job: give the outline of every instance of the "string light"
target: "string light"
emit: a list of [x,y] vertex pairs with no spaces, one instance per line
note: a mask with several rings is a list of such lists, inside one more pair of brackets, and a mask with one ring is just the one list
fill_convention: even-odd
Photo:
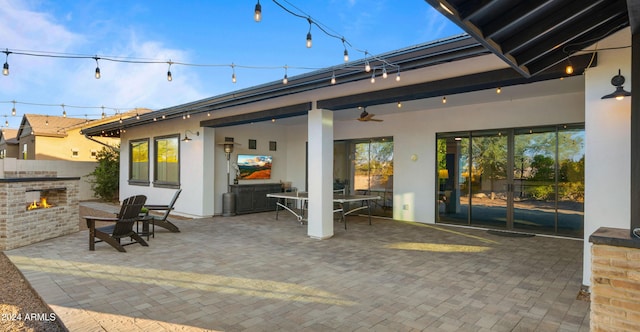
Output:
[[98,60],[100,59],[96,56],[94,58],[96,62],[95,78],[98,79],[102,78],[101,77],[101,75]]
[[65,109],[65,105],[63,104],[61,104],[62,109],[63,109],[62,115],[65,119],[67,116],[67,114]]
[[312,46],[312,40],[311,31],[310,33],[312,26],[312,22],[310,18],[308,18],[309,26],[309,30],[306,37],[306,46],[307,48],[311,48]]
[[496,93],[499,94],[501,93],[501,87],[499,87],[496,89]]
[[287,70],[288,66],[286,64],[284,67],[285,71],[284,78],[283,76],[282,83],[286,85],[287,83],[288,85],[288,81]]
[[447,103],[447,101],[446,97],[443,97],[442,99],[442,103],[445,104]]
[[566,74],[571,75],[573,74],[574,70],[574,69],[571,62],[569,58],[567,58],[568,62],[567,67],[566,65],[565,70]]
[[349,54],[345,42],[346,44],[346,41],[344,37],[342,37],[342,41],[344,48],[344,56],[343,58],[345,63],[349,61]]
[[170,83],[172,80],[172,74],[170,68],[171,70],[171,66],[173,63],[170,59],[168,62],[169,68],[168,66],[167,79]]
[[11,113],[12,116],[15,116],[16,114],[16,110],[15,106],[16,102],[15,100],[11,102],[13,103],[13,105]]
[[9,52],[8,50],[7,48],[6,50],[2,52],[5,53],[6,57],[5,62],[3,66],[3,74],[4,76],[8,76],[9,75],[9,71],[8,56],[8,55],[13,52]]
[[383,70],[382,68],[383,72],[382,75],[383,79],[386,79],[388,76],[387,71],[385,66],[383,66]]
[[336,84],[335,70],[332,74],[331,81],[330,81],[332,85],[335,84]]
[[398,69],[397,74],[395,79],[397,83],[398,82],[401,80],[400,73],[400,68],[398,65]]
[[235,64],[232,63],[231,65],[232,71],[232,83],[236,83],[237,81],[235,71]]
[[397,108],[402,108],[403,104],[402,106],[402,102],[398,101],[397,104]]
[[376,79],[375,81],[375,70],[374,70],[371,77],[370,81],[372,84],[375,83]]
[[255,22],[261,22],[262,17],[262,13],[261,6],[258,0],[254,10],[254,18]]

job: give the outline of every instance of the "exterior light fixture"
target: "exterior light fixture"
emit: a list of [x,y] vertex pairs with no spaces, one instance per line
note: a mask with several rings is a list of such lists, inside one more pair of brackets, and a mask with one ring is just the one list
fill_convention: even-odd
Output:
[[188,137],[187,133],[196,134],[194,135],[199,136],[199,131],[196,131],[195,133],[189,130],[186,130],[185,133],[185,137],[181,140],[184,142],[190,142],[192,139]]
[[172,61],[171,63],[171,59],[168,63],[169,65],[167,75],[167,79],[170,83],[172,80],[172,74],[170,70],[170,68],[173,63]]
[[16,102],[15,100],[11,102],[13,103],[12,111],[11,112],[12,116],[15,116],[16,114],[16,110],[15,106]]
[[631,93],[625,90],[624,91],[623,85],[625,82],[625,78],[621,74],[620,68],[618,74],[611,79],[611,84],[616,87],[616,89],[613,93],[605,95],[600,99],[605,99],[614,98],[617,100],[622,100],[626,96],[631,96]]
[[336,79],[335,72],[333,72],[331,78],[330,83],[331,81],[332,86],[334,84],[336,84]]

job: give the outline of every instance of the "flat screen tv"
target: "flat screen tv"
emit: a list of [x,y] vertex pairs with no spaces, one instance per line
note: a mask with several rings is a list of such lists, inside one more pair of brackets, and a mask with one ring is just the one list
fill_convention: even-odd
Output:
[[239,171],[239,179],[245,180],[262,179],[271,179],[272,156],[264,155],[260,155],[238,154],[237,159],[237,164]]

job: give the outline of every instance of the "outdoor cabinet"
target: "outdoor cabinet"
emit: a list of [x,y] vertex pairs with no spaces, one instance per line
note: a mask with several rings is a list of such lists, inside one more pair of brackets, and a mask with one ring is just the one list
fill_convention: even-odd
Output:
[[282,192],[282,185],[279,183],[269,183],[265,184],[253,184],[231,185],[231,190],[235,197],[235,214],[243,214],[270,211],[275,211],[277,199],[273,198],[267,198],[266,195],[270,193]]

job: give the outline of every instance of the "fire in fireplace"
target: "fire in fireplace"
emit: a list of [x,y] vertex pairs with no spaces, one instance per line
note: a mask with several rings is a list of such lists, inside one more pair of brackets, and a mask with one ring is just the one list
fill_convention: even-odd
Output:
[[48,208],[53,207],[53,204],[48,203],[46,197],[41,197],[39,201],[37,200],[35,200],[27,206],[27,210],[31,210],[44,208]]
[[28,211],[49,208],[59,206],[64,206],[66,202],[65,195],[66,197],[66,188],[49,188],[45,189],[30,189],[26,191],[26,210]]

